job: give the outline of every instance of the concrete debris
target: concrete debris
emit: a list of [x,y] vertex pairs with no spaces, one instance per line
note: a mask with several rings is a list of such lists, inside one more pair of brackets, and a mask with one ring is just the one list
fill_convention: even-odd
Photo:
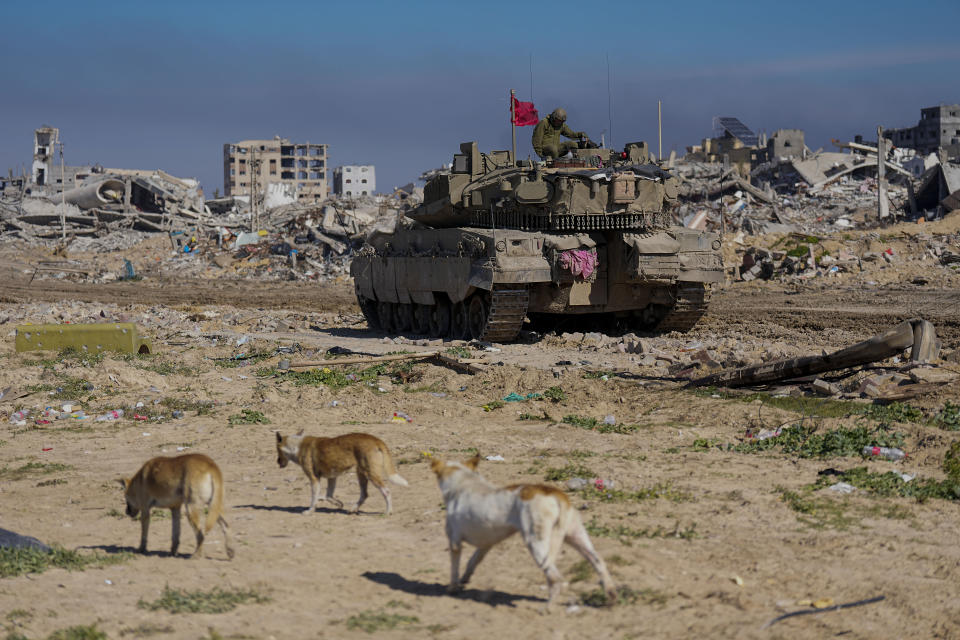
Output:
[[[940,349],[933,325],[929,322],[919,318],[901,323],[887,332],[842,350],[829,354],[772,360],[764,363],[722,371],[690,381],[690,386],[725,386],[729,387],[752,386],[799,378],[825,372],[847,369],[888,359],[910,348],[910,360],[915,363],[926,363],[936,359]],[[886,379],[874,377],[863,381],[860,390],[863,395],[879,397],[885,383],[895,378],[898,384],[906,379],[898,374],[889,374]],[[813,386],[819,393],[827,389],[821,384]],[[928,383],[934,380],[921,380]]]

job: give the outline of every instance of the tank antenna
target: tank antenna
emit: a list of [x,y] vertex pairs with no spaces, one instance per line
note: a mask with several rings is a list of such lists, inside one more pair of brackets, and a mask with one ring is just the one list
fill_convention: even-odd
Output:
[[613,138],[612,117],[612,109],[611,86],[611,75],[609,53],[606,54],[607,70],[608,107],[608,128],[610,135],[610,147],[614,148]]

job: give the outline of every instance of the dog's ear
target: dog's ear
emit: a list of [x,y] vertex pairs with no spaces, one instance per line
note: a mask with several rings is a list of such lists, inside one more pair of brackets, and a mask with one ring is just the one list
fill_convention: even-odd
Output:
[[281,443],[283,439],[280,432],[279,431],[275,431],[276,439],[278,443]]
[[472,471],[476,471],[477,467],[482,459],[479,454],[475,456],[464,462],[464,465]]
[[434,458],[431,462],[431,469],[435,474],[439,475],[440,471],[446,466],[444,461],[438,458]]
[[302,427],[297,433],[296,435],[302,435],[304,434],[304,430]]
[[118,478],[117,480],[124,490],[126,490],[129,484],[129,483],[128,479],[124,478]]

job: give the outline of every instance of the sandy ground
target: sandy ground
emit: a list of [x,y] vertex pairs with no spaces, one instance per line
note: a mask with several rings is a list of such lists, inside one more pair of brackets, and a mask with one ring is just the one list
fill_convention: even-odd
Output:
[[[816,481],[820,471],[864,465],[941,478],[940,461],[956,434],[925,424],[892,423],[906,438],[907,460],[897,463],[850,458],[802,459],[779,451],[750,454],[694,446],[695,440],[737,444],[750,429],[800,421],[800,413],[682,390],[677,382],[630,376],[602,380],[585,372],[605,367],[630,370],[629,354],[592,353],[557,339],[505,346],[487,358],[501,363],[473,376],[426,364],[416,365],[406,382],[387,377],[334,390],[256,374],[279,357],[246,368],[224,368],[211,359],[237,353],[234,343],[202,336],[154,336],[157,355],[146,359],[108,358],[97,364],[13,352],[12,323],[0,327],[0,385],[26,394],[0,404],[0,526],[84,553],[117,554],[135,549],[140,525],[122,515],[123,499],[115,478],[132,474],[150,457],[186,451],[208,453],[222,468],[237,556],[228,562],[219,531],[210,532],[204,558],[169,557],[170,520],[154,517],[148,553],[107,567],[71,572],[60,569],[0,580],[0,626],[34,639],[73,625],[96,624],[111,637],[238,638],[367,637],[367,632],[353,627],[359,616],[383,615],[376,637],[709,638],[960,638],[960,512],[955,502],[814,492],[815,511],[799,513],[783,497]],[[651,497],[605,502],[592,494],[570,493],[617,582],[632,589],[637,601],[604,608],[582,605],[580,596],[596,588],[596,576],[576,571],[579,557],[567,549],[559,566],[571,583],[555,611],[544,616],[545,580],[517,538],[491,552],[462,596],[444,594],[449,567],[440,495],[428,464],[432,457],[464,459],[476,452],[505,460],[484,462],[480,469],[495,483],[542,482],[551,471],[579,465],[582,477],[603,479],[630,493],[650,489]],[[737,284],[718,293],[706,321],[687,338],[720,335],[796,344],[812,350],[840,348],[917,314],[933,321],[947,349],[960,347],[955,288],[812,286]],[[83,300],[157,309],[166,305],[204,309],[291,309],[330,312],[331,324],[311,330],[254,334],[257,349],[298,343],[307,351],[339,346],[376,354],[399,349],[357,323],[350,284],[172,282],[167,280],[89,285],[8,275],[0,311],[31,301]],[[385,518],[382,499],[374,492],[358,516],[322,504],[317,514],[301,515],[309,497],[307,481],[297,468],[277,468],[273,430],[326,436],[361,430],[386,440],[410,486],[393,488],[395,513]],[[95,387],[76,399],[89,415],[143,401],[149,413],[170,415],[158,401],[215,402],[210,412],[187,411],[182,419],[104,422],[60,420],[48,425],[13,426],[6,418],[15,408],[58,404],[41,385],[55,386],[67,376],[83,378]],[[271,600],[222,614],[172,614],[137,606],[158,599],[165,586],[191,590],[252,589]],[[885,601],[851,609],[791,618],[764,629],[769,620],[825,597],[841,604],[881,595]],[[641,425],[632,434],[605,433],[558,423],[569,414]],[[554,385],[563,388],[565,400],[533,399],[485,412],[481,406],[512,393],[541,393]],[[960,388],[946,388],[916,403],[931,412],[960,397]],[[353,474],[339,481],[336,495],[349,505],[359,493]],[[261,412],[270,424],[230,424],[245,409]],[[858,424],[858,417],[818,419],[821,430]],[[586,360],[592,365],[552,372],[556,362]],[[185,522],[181,554],[193,551],[193,537]],[[32,463],[35,468],[15,476],[8,472]],[[397,410],[413,422],[391,421]],[[554,418],[542,421],[520,418],[524,414]]]

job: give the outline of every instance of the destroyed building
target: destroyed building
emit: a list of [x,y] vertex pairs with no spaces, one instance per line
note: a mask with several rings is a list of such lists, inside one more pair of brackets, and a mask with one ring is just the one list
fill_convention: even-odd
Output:
[[953,104],[921,108],[921,118],[917,125],[905,128],[889,129],[884,131],[885,136],[896,146],[914,149],[921,154],[926,154],[943,150],[949,158],[960,158],[960,104]]
[[748,176],[752,167],[758,160],[760,142],[758,136],[735,117],[716,117],[714,121],[715,137],[703,139],[701,145],[695,145],[687,147],[687,158],[692,161],[700,162],[729,164],[734,167],[741,176]]
[[224,144],[223,151],[224,190],[226,196],[248,196],[255,191],[258,198],[264,198],[271,189],[270,185],[278,185],[280,191],[292,192],[298,201],[319,201],[325,199],[329,192],[327,176],[328,144],[292,143],[287,139],[276,136],[270,140],[247,140]]
[[336,195],[350,197],[374,194],[376,186],[374,165],[343,165],[333,169],[333,190]]

